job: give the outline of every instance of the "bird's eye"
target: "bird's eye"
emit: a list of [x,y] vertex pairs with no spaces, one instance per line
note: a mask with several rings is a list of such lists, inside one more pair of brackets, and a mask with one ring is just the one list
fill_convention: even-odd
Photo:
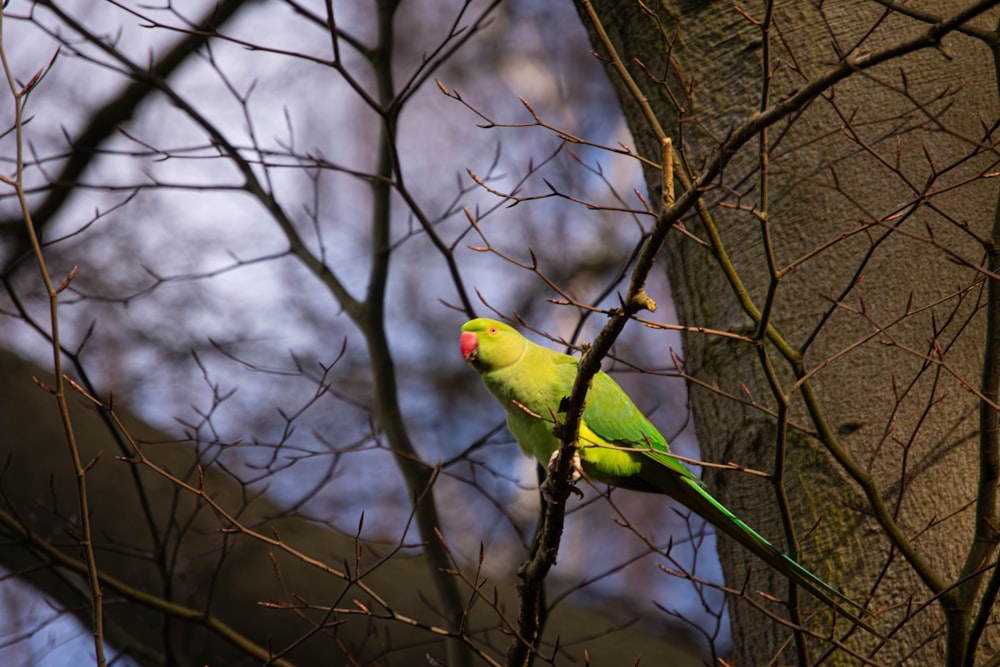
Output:
[[489,326],[488,333],[491,335],[496,335],[498,331],[496,327],[495,326],[491,326],[490,328]]

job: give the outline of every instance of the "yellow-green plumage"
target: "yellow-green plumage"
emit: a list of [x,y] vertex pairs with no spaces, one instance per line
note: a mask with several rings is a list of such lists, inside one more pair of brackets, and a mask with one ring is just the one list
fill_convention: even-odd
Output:
[[[737,541],[784,575],[865,628],[871,630],[854,611],[868,612],[781,552],[710,496],[700,480],[670,453],[667,442],[611,377],[600,371],[594,378],[588,392],[580,432],[578,452],[583,473],[591,480],[629,489],[667,494]],[[528,341],[514,328],[495,320],[481,318],[469,321],[463,326],[460,343],[463,356],[480,375],[486,387],[505,409],[509,428],[524,452],[545,465],[562,444],[552,433],[555,422],[563,419],[559,407],[570,394],[577,372],[578,360]]]

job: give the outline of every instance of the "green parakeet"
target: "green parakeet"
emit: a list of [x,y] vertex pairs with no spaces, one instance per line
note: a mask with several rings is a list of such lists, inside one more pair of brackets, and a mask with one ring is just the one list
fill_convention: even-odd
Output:
[[[803,588],[865,628],[872,630],[856,613],[869,613],[765,540],[710,495],[698,478],[671,454],[665,439],[610,376],[598,371],[589,390],[580,429],[577,452],[582,473],[592,480],[628,489],[666,494],[696,513]],[[577,373],[579,360],[528,341],[516,329],[498,321],[482,318],[469,321],[461,328],[460,345],[462,356],[480,375],[488,391],[505,407],[507,424],[523,451],[546,466],[562,445],[552,432],[564,399],[569,396]]]

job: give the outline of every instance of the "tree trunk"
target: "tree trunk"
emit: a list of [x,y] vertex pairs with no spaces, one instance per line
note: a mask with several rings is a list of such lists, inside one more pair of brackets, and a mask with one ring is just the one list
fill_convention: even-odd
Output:
[[[758,476],[706,470],[707,485],[737,515],[857,601],[871,600],[882,633],[906,623],[892,643],[874,654],[879,663],[912,658],[915,664],[943,664],[959,651],[937,637],[945,619],[938,604],[909,619],[906,608],[932,599],[933,574],[950,584],[960,576],[972,542],[980,460],[978,392],[985,336],[983,242],[991,233],[997,188],[979,174],[995,170],[993,153],[977,156],[976,146],[997,115],[991,52],[972,35],[945,36],[941,50],[924,49],[850,76],[768,129],[766,179],[761,179],[762,152],[758,137],[743,145],[703,197],[726,255],[713,251],[703,218],[691,213],[666,242],[665,263],[681,324],[756,337],[755,307],[774,330],[754,343],[690,330],[684,337],[683,369],[691,378],[690,399],[704,460],[742,465],[774,473],[784,466],[781,486]],[[930,23],[888,12],[875,2],[779,3],[769,25],[762,4],[659,2],[658,24],[634,2],[593,1],[606,33],[695,178],[730,134],[762,108],[763,64],[770,59],[766,108],[799,92],[848,54],[874,52],[927,32]],[[795,658],[788,628],[771,621],[745,601],[730,598],[735,665],[755,665]],[[756,590],[786,599],[788,584],[723,536],[718,549],[728,585],[738,588],[753,569],[745,596],[784,615],[780,606],[764,601]],[[659,164],[661,148],[641,107],[610,67],[638,152]],[[857,480],[867,477],[914,553],[907,560],[891,543]],[[785,492],[798,544],[788,544],[776,488]],[[597,53],[609,54],[582,2],[577,2]],[[662,172],[646,168],[650,202],[660,198]],[[874,638],[856,635],[849,643],[865,655],[875,648]],[[961,7],[940,1],[924,11],[945,18]],[[830,449],[841,446],[858,470],[850,475]],[[912,559],[924,560],[924,576],[916,575]],[[783,396],[788,398],[787,424],[781,420]],[[769,51],[765,48],[761,23],[769,27]],[[743,282],[745,298],[734,288],[734,275]],[[802,595],[803,610],[821,608]],[[778,393],[767,378],[773,364]]]

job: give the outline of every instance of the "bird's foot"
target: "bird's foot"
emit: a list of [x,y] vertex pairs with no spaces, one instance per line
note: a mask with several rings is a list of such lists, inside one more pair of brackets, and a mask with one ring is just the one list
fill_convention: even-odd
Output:
[[[569,484],[576,484],[583,476],[581,458],[578,450],[574,450],[571,465],[571,472],[569,480]],[[547,466],[548,477],[551,477],[556,471],[558,460],[561,450],[557,449],[550,457]]]
[[[541,486],[541,492],[545,501],[551,504],[556,500],[555,488],[553,482],[553,478],[556,471],[560,450],[557,449],[550,458],[547,465],[547,475]],[[574,485],[583,477],[581,460],[578,451],[574,451],[571,464],[571,471],[569,481],[569,491],[581,498],[583,497],[583,492]]]

